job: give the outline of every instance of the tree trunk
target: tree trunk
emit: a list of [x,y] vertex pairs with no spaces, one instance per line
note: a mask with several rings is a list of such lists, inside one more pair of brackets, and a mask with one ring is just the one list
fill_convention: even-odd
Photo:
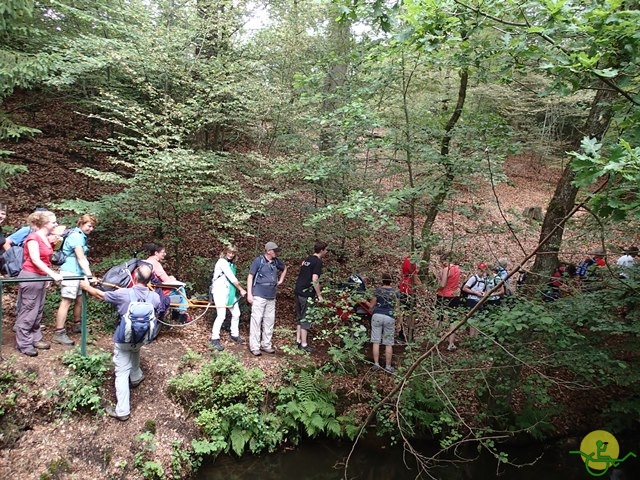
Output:
[[444,177],[441,182],[438,191],[433,197],[427,207],[424,221],[421,232],[421,239],[423,250],[421,258],[421,262],[420,275],[424,281],[429,270],[425,267],[429,264],[431,252],[431,230],[437,216],[438,212],[448,193],[455,178],[449,156],[450,143],[452,139],[452,131],[461,116],[464,106],[466,98],[468,81],[468,68],[463,68],[460,72],[460,79],[456,106],[444,129],[445,133],[441,141],[440,154],[445,171]]
[[[540,243],[551,231],[568,213],[574,206],[578,190],[573,184],[575,174],[570,161],[566,166],[558,183],[545,215],[539,239]],[[576,129],[571,144],[571,150],[578,150],[584,136],[601,140],[604,136],[608,128],[612,113],[610,106],[612,101],[616,98],[617,93],[611,89],[601,88],[593,99],[589,115],[582,129]],[[558,265],[558,255],[562,242],[564,229],[562,225],[542,246],[536,256],[532,271],[535,274],[529,277],[531,285],[539,285],[547,282],[548,278]]]

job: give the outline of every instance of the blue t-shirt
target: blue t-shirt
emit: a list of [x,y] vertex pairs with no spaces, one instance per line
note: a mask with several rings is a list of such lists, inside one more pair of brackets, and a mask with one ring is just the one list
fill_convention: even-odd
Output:
[[24,241],[31,231],[31,228],[28,226],[23,226],[7,237],[11,241],[12,245],[22,245]]
[[393,318],[394,314],[393,310],[395,305],[399,298],[399,290],[392,288],[379,287],[375,292],[376,299],[376,303],[373,310],[373,314],[379,314],[386,315]]
[[285,268],[284,263],[275,257],[270,263],[263,254],[254,259],[248,272],[253,275],[252,295],[258,297],[270,300],[275,299],[278,279],[280,274]]
[[76,274],[77,275],[85,274],[79,265],[78,260],[75,254],[75,248],[79,246],[83,248],[83,252],[86,256],[88,251],[87,240],[87,235],[78,228],[74,228],[70,234],[66,238],[62,247],[64,253],[67,257],[60,269],[62,271]]

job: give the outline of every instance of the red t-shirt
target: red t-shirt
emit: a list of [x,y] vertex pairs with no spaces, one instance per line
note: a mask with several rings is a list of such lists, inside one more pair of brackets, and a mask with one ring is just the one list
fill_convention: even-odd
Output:
[[399,285],[399,291],[402,293],[409,294],[409,295],[413,294],[413,285],[414,275],[417,271],[417,265],[411,262],[408,256],[404,260],[401,268],[402,276],[401,281]]
[[438,296],[443,297],[450,298],[458,296],[458,291],[460,280],[461,273],[460,268],[456,265],[451,264],[447,267],[449,268],[447,280],[445,287],[440,288],[436,291]]
[[24,260],[22,269],[29,272],[44,276],[47,276],[47,273],[42,271],[34,265],[28,250],[28,242],[33,241],[37,241],[39,249],[39,258],[49,267],[51,267],[51,256],[53,253],[53,247],[49,242],[42,239],[36,232],[31,232],[26,238],[24,242]]

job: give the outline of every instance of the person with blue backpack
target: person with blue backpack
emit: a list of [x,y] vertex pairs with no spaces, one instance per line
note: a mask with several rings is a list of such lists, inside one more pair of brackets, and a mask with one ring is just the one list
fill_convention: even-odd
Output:
[[278,286],[282,284],[287,272],[287,268],[283,262],[277,258],[279,253],[279,248],[277,244],[270,241],[265,244],[264,253],[256,257],[251,264],[247,281],[247,302],[252,305],[251,313],[249,345],[251,353],[255,356],[260,356],[262,352],[273,354],[275,350],[272,345],[272,338],[275,321],[276,291]]
[[[64,277],[85,275],[91,278],[92,274],[87,256],[88,248],[87,237],[94,229],[97,223],[96,217],[89,214],[84,214],[77,220],[77,227],[71,229],[67,236],[63,238],[63,242],[60,249],[65,257],[64,263],[60,266],[60,274]],[[73,314],[73,322],[72,333],[81,333],[81,322],[82,304],[79,300],[81,293],[78,280],[62,280],[61,285],[61,301],[56,316],[56,323],[52,341],[60,344],[69,346],[74,345],[74,341],[68,337],[65,327],[67,316],[70,306],[74,303]]]
[[106,412],[109,416],[120,421],[127,421],[130,417],[130,385],[134,388],[141,384],[145,377],[140,367],[140,350],[142,346],[151,342],[157,337],[160,325],[155,315],[160,305],[160,297],[156,292],[149,290],[148,286],[153,274],[152,268],[148,265],[143,264],[134,272],[134,287],[105,292],[91,286],[87,280],[80,281],[80,287],[92,296],[115,306],[119,316],[119,322],[113,337],[114,343],[114,354],[113,359],[115,370],[115,384],[117,403],[115,407],[107,407]]

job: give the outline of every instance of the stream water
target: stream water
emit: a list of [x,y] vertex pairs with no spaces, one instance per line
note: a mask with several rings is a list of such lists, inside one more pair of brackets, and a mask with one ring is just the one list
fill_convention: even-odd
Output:
[[[490,479],[513,480],[586,480],[600,478],[610,480],[640,480],[640,458],[629,458],[617,468],[610,468],[601,476],[596,477],[588,473],[579,455],[569,453],[570,450],[579,450],[580,438],[551,444],[507,449],[510,461],[522,466],[498,465],[495,458],[486,453],[473,458],[473,450],[466,453],[469,461],[450,463],[429,470],[432,477],[441,480],[477,480]],[[304,444],[294,450],[261,456],[245,456],[240,459],[228,457],[220,457],[210,464],[204,466],[195,478],[199,480],[276,480],[285,479],[308,480],[342,480],[344,476],[343,463],[351,448],[351,444],[324,441]],[[381,448],[370,445],[360,445],[356,450],[350,461],[347,479],[352,480],[414,480],[418,472],[415,461],[410,455],[404,455],[401,448]],[[620,459],[630,451],[640,456],[640,436],[636,435],[631,438],[620,439]],[[432,448],[426,446],[422,449],[427,455]],[[429,478],[425,475],[419,478]]]

